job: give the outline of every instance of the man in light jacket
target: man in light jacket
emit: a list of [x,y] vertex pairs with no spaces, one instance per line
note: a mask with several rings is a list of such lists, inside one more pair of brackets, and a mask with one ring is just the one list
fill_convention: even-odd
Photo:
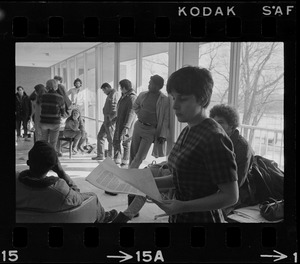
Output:
[[134,103],[133,108],[138,118],[134,126],[134,128],[130,152],[130,163],[129,168],[139,168],[140,165],[147,156],[147,155],[152,143],[154,143],[152,154],[155,158],[166,156],[166,142],[169,126],[169,122],[170,118],[169,113],[169,98],[160,91],[164,84],[164,80],[160,75],[155,75],[150,78],[148,87],[148,91],[141,92]]

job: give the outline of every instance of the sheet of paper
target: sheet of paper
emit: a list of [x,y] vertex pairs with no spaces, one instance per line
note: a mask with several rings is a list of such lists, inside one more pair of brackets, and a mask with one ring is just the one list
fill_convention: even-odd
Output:
[[121,193],[125,193],[144,196],[146,195],[140,191],[129,184],[121,180],[117,177],[110,171],[105,169],[102,162],[84,179],[89,182],[98,188],[111,192]]
[[[110,191],[117,192],[131,193],[136,190],[140,192],[142,196],[146,195],[157,201],[162,201],[160,192],[159,192],[152,174],[150,168],[142,169],[123,169],[118,167],[110,158],[107,158],[102,162],[87,176],[86,180],[90,182],[94,185],[102,189],[110,187]],[[124,185],[124,183],[130,185],[133,189],[129,191],[128,186]],[[118,182],[118,180],[122,182],[123,185]],[[137,194],[136,192],[132,194]]]

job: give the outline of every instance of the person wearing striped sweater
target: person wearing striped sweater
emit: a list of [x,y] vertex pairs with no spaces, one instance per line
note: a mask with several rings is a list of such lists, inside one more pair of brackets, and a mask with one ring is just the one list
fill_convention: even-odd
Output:
[[47,93],[43,94],[41,101],[41,109],[40,124],[42,132],[42,139],[48,142],[52,145],[55,150],[56,148],[57,142],[59,134],[61,118],[66,116],[65,107],[65,102],[63,96],[57,93],[58,85],[56,80],[51,79],[46,82],[46,87]]

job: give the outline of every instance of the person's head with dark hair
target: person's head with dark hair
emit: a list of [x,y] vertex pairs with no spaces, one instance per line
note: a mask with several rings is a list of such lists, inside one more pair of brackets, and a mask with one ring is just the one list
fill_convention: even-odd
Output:
[[17,86],[17,91],[22,91],[20,90],[24,91],[24,88],[21,86]]
[[157,75],[154,75],[150,77],[149,85],[148,86],[148,90],[151,92],[157,92],[163,88],[164,84],[164,80],[161,76]]
[[102,90],[106,95],[109,94],[112,89],[111,85],[108,83],[106,82],[102,84],[100,88],[102,89]]
[[46,93],[46,89],[44,85],[42,84],[39,84],[35,85],[34,89],[35,91],[37,103],[40,104],[42,96],[42,95]]
[[55,150],[48,142],[44,141],[36,141],[34,145],[30,150],[28,153],[28,159],[27,164],[32,175],[33,176],[38,178],[41,177],[45,176],[48,172],[50,170],[58,163],[58,159],[57,154]]
[[17,90],[17,94],[21,97],[23,96],[24,92],[24,88],[22,86],[18,86],[16,90]]
[[132,90],[132,85],[131,81],[128,80],[128,79],[124,79],[119,82],[119,83],[122,93],[125,93],[131,90]]
[[210,113],[210,117],[212,118],[220,124],[228,135],[230,136],[235,129],[239,126],[239,115],[237,111],[233,106],[224,104],[218,104],[211,108]]
[[56,80],[60,83],[64,82],[63,81],[63,78],[60,76],[56,76],[58,75],[54,76],[53,80],[54,79]]
[[81,79],[77,78],[74,80],[74,85],[76,88],[80,88],[82,86],[82,82]]
[[207,108],[210,102],[214,82],[213,81],[211,74],[207,69],[198,67],[190,66],[186,66],[172,73],[168,80],[167,85],[167,91],[173,98],[173,108],[177,117],[179,122],[187,122],[191,126],[200,122],[206,117],[205,109]]
[[202,68],[194,66],[186,66],[182,68],[171,74],[168,80],[167,87],[167,92],[169,93],[176,92],[182,95],[194,95],[201,104],[202,108],[207,108],[210,102],[211,97],[214,83],[212,77],[211,73],[206,68]]
[[56,91],[58,89],[58,85],[56,80],[52,79],[51,79],[47,81],[46,84],[46,90],[49,91]]

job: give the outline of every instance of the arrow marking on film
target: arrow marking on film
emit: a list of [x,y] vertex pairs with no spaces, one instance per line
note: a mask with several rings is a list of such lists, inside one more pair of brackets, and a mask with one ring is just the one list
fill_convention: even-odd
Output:
[[122,251],[120,251],[118,252],[123,254],[123,257],[122,255],[120,256],[107,256],[107,258],[121,258],[121,260],[119,262],[127,261],[128,260],[134,257],[132,257],[132,256]]
[[268,257],[277,258],[273,260],[275,261],[273,262],[277,261],[287,258],[287,255],[286,255],[275,250],[272,251],[276,253],[280,255],[259,255],[262,257]]

